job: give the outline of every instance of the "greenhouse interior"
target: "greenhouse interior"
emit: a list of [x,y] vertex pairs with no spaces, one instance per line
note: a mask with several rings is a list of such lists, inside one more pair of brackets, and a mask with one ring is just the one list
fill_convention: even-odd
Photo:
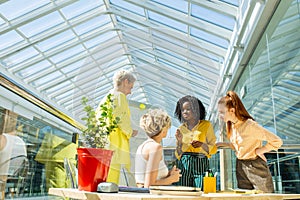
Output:
[[[76,149],[82,145],[82,133],[86,125],[84,119],[86,113],[82,100],[84,96],[95,110],[103,98],[114,88],[113,77],[120,70],[130,71],[136,79],[131,92],[127,97],[131,118],[132,129],[138,130],[138,135],[129,139],[131,167],[129,173],[134,176],[135,157],[138,147],[147,139],[147,135],[140,125],[140,119],[147,111],[158,108],[164,110],[171,117],[171,126],[161,143],[165,162],[170,170],[176,159],[176,130],[182,124],[174,114],[177,102],[182,96],[190,95],[200,99],[206,110],[206,118],[213,126],[216,142],[227,140],[225,124],[219,117],[218,106],[219,99],[226,95],[228,91],[234,91],[240,98],[249,113],[257,123],[280,138],[283,143],[278,150],[265,153],[267,164],[271,173],[275,193],[284,194],[300,194],[300,23],[300,0],[153,0],[23,0],[1,0],[0,5],[0,132],[2,136],[11,132],[24,144],[25,150],[23,157],[16,162],[11,161],[9,166],[16,170],[23,170],[23,174],[16,177],[2,174],[2,148],[0,145],[0,189],[1,199],[57,199],[57,197],[48,193],[49,188],[70,188],[70,181],[64,164],[66,158],[76,166],[78,157]],[[219,191],[237,188],[236,165],[236,153],[228,148],[218,148],[217,152],[209,158],[210,169],[216,172],[216,189]],[[127,182],[126,175],[120,175],[120,184]]]

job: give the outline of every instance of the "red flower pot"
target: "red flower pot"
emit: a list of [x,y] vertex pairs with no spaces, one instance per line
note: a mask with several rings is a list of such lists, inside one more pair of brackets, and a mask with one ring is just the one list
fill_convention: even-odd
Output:
[[98,148],[77,148],[78,158],[78,189],[81,190],[93,192],[96,192],[98,184],[106,181],[110,165],[111,159],[114,151]]

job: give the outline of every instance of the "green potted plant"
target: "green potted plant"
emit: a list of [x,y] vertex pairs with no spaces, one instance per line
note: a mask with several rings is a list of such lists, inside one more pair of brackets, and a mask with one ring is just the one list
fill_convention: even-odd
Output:
[[86,122],[86,127],[82,129],[84,144],[85,142],[85,146],[89,147],[98,148],[105,148],[108,144],[108,138],[107,140],[108,135],[118,127],[118,123],[120,122],[120,118],[118,117],[114,117],[113,112],[113,94],[108,94],[105,102],[101,104],[98,111],[101,114],[98,114],[98,120],[97,118],[97,114],[95,110],[88,104],[88,99],[85,97],[82,98],[82,103],[84,106],[84,111],[86,112],[86,116],[81,119]]
[[88,99],[85,97],[82,98],[82,103],[84,107],[84,111],[86,112],[86,117],[81,118],[85,122],[85,126],[82,130],[82,136],[81,140],[84,147],[77,148],[78,156],[78,189],[87,191],[96,192],[98,184],[106,181],[112,156],[113,155],[113,151],[104,148],[108,147],[109,142],[108,138],[109,134],[117,128],[121,118],[114,117],[113,112],[114,105],[113,104],[113,94],[107,94],[106,101],[101,104],[97,113],[88,103]]

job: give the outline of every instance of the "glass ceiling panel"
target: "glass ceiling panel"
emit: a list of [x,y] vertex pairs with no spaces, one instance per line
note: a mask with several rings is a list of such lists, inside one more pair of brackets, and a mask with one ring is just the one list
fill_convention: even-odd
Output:
[[[64,21],[63,19],[58,12],[54,12],[47,15],[37,19],[22,26],[18,28],[27,38],[30,38],[54,27],[64,23]],[[46,22],[48,23],[45,23]]]
[[225,2],[232,5],[237,6],[239,5],[239,1],[241,0],[219,0]]
[[164,77],[165,80],[171,80],[173,83],[185,85],[187,82],[186,80],[182,80],[180,76],[179,76],[174,72],[170,73],[170,71],[165,69],[165,67],[163,67],[159,70],[160,72],[161,77]]
[[181,60],[186,60],[186,57],[179,55],[167,49],[160,47],[156,47],[156,52],[160,55],[161,53],[170,55],[171,56]]
[[[167,95],[166,98],[177,98],[178,96],[182,96],[182,91],[185,91],[184,94],[189,93],[190,89],[188,81],[187,81],[183,79],[177,79],[177,83],[172,85],[169,84],[174,82],[174,80],[167,79],[160,74],[160,68],[155,67],[151,68],[147,67],[147,69],[146,70],[144,66],[143,71],[145,72],[142,72],[141,77],[143,81],[143,87],[147,86],[156,88],[158,91],[156,92],[160,92],[160,89],[164,88],[165,92],[166,91],[164,95]],[[156,94],[148,93],[146,95],[147,97],[155,95]]]
[[206,63],[206,65],[201,64],[193,61],[190,61],[191,65],[196,67],[196,68],[200,70],[200,69],[219,76],[219,70],[215,70],[217,69],[221,68],[218,66],[214,66],[212,61],[212,63]]
[[57,92],[65,88],[70,86],[71,84],[72,86],[72,82],[68,81],[64,82],[63,82],[50,88],[46,90],[46,94],[47,93],[51,95],[53,92]]
[[[137,35],[130,32],[128,33],[127,35],[127,32],[123,34],[123,39],[126,43],[128,47],[129,48],[133,51],[140,50],[138,49],[148,50],[153,49],[153,43],[149,41],[143,40],[142,38],[136,37],[135,36]],[[140,31],[136,31],[138,35],[140,32]]]
[[[188,71],[186,68],[182,67],[179,66],[174,64],[162,59],[158,59],[159,62],[163,64],[167,67],[173,70],[175,70],[176,75],[177,74],[187,73]],[[176,71],[177,69],[178,71],[177,73]]]
[[161,54],[161,56],[156,58],[158,64],[165,63],[173,63],[171,64],[176,65],[180,67],[184,67],[185,66],[187,62],[183,60],[177,59],[174,57],[167,57],[166,54]]
[[125,69],[127,64],[129,64],[129,61],[127,56],[122,56],[120,57],[119,57],[110,61],[105,67],[103,66],[101,66],[102,70],[107,74],[109,74],[108,72],[112,73],[116,72],[114,71],[119,69],[117,68],[123,68]]
[[0,35],[0,41],[1,45],[0,54],[1,52],[0,56],[2,54],[2,50],[3,51],[7,48],[12,46],[24,40],[23,37],[20,36],[17,32],[13,30],[13,31],[8,32]]
[[[96,17],[81,24],[78,24],[80,25],[74,27],[75,32],[79,35],[84,35],[82,34],[88,33],[96,29],[97,28],[101,27],[108,24],[111,24],[111,21],[109,16],[107,15],[102,15],[97,17]],[[112,24],[111,27],[112,28],[113,28]]]
[[202,84],[202,87],[207,88],[208,91],[209,89],[208,84],[216,86],[215,85],[217,84],[217,80],[212,79],[205,77],[197,70],[194,72],[189,72],[189,76],[191,76],[191,78],[198,81],[198,84],[199,82],[201,86]]
[[50,38],[40,42],[35,45],[40,49],[40,50],[44,52],[49,50],[60,45],[64,44],[64,43],[73,39],[77,37],[75,35],[71,30],[67,30],[63,32],[55,35],[51,37]]
[[[85,88],[82,94],[85,96],[90,97],[92,97],[93,100],[95,100],[95,102],[100,102],[102,98],[112,87],[113,86],[109,84],[101,85],[101,90],[99,89],[99,84],[98,86],[97,82],[90,82],[92,83],[85,84],[84,87]],[[97,90],[100,90],[100,92],[96,93]],[[100,95],[95,95],[98,94]],[[98,87],[96,87],[97,85]]]
[[149,62],[155,62],[156,57],[153,54],[151,50],[151,47],[142,46],[142,47],[137,49],[136,47],[128,47],[128,52],[126,53],[130,53],[130,57],[133,61],[136,58]]
[[192,52],[193,52],[201,55],[205,57],[207,57],[217,62],[223,62],[224,58],[219,55],[214,54],[208,51],[200,46],[190,46],[191,53]]
[[187,1],[177,0],[166,0],[162,1],[150,0],[152,1],[165,6],[169,8],[171,8],[178,11],[182,12],[186,14],[188,13],[188,7],[189,3]]
[[124,50],[121,45],[114,45],[102,50],[104,51],[93,52],[92,58],[96,60],[95,61],[102,63],[104,63],[106,66],[106,59],[107,61],[107,62],[111,62],[111,60],[117,58],[119,56],[123,55],[125,53]]
[[[91,84],[93,89],[98,83],[98,78],[101,77],[102,77],[100,72],[98,68],[93,68],[87,71],[84,70],[84,68],[82,68],[81,72],[77,78],[76,83],[77,87],[81,89],[82,90],[88,90],[92,89],[88,87],[92,87],[90,86]],[[93,78],[98,77],[95,79]]]
[[140,7],[130,3],[128,2],[123,1],[125,0],[110,0],[110,3],[116,7],[118,7],[130,12],[137,14],[141,16],[143,16],[145,14],[144,9]]
[[192,5],[191,11],[191,15],[195,17],[208,22],[216,25],[227,29],[229,30],[233,30],[235,25],[235,18],[231,17],[228,16],[221,13],[216,12],[210,9],[205,8],[197,5]]
[[[0,27],[6,23],[2,18],[0,15]],[[0,12],[1,12],[1,11],[0,10]]]
[[173,28],[182,32],[187,33],[188,28],[187,30],[188,25],[169,18],[157,13],[150,11],[148,11],[149,19],[150,19],[160,24],[165,25],[169,27]]
[[62,61],[77,55],[78,54],[85,51],[85,50],[82,45],[78,45],[72,48],[62,52],[49,58],[52,62],[57,63],[58,63]]
[[73,95],[73,91],[71,89],[70,91],[66,91],[66,92],[55,97],[53,98],[57,101],[62,101],[68,99],[66,97],[72,96]]
[[29,13],[38,8],[50,3],[49,0],[30,0],[30,4],[28,1],[29,0],[9,0],[2,4],[1,5],[0,9],[0,13],[5,16],[8,20],[12,20],[23,15],[27,13]]
[[110,31],[106,33],[104,33],[101,35],[93,38],[84,42],[84,46],[90,50],[93,51],[95,48],[95,51],[98,47],[99,49],[99,43],[106,42],[104,41],[109,41],[109,39],[105,38],[105,34],[106,35],[111,39],[112,37],[112,33]]
[[97,87],[92,87],[95,89],[93,89],[96,94],[100,92],[105,93],[105,91],[102,91],[103,87],[110,87],[112,83],[110,82],[112,81],[108,80],[108,78],[104,76],[100,76],[102,75],[99,73],[99,77],[96,83],[95,82],[96,86]]
[[[144,55],[145,56],[146,56],[152,60],[155,60],[156,57],[154,57],[156,56],[148,52],[144,51],[140,51],[140,53]],[[150,47],[149,46],[149,48],[150,48]]]
[[80,0],[82,1],[77,1],[74,3],[61,9],[61,10],[63,14],[68,20],[76,17],[82,15],[82,14],[87,12],[97,7],[99,7],[104,6],[104,5],[102,1],[88,0]]
[[200,39],[208,42],[217,46],[221,47],[225,49],[228,47],[229,43],[230,42],[226,40],[219,37],[213,35],[201,30],[192,27],[190,28],[191,36],[194,36]]
[[[53,67],[50,67],[46,69],[38,72],[39,73],[35,73],[34,75],[29,76],[26,78],[24,78],[24,81],[27,83],[33,82],[46,76],[52,73],[53,73],[54,69]],[[39,86],[41,85],[37,86],[37,87],[41,87]],[[60,73],[59,71],[58,73]]]
[[35,49],[33,47],[29,46],[29,47],[25,49],[22,51],[16,53],[12,55],[7,59],[6,59],[3,61],[9,63],[9,67],[12,66],[17,65],[25,61],[26,60],[33,58],[39,55],[39,52]]
[[69,65],[60,69],[62,72],[68,74],[66,73],[75,72],[75,74],[77,70],[78,72],[83,65],[84,64],[84,60],[82,59],[83,60],[76,61],[76,62]]
[[54,81],[59,78],[63,76],[63,74],[61,72],[57,71],[55,72],[54,72],[50,74],[49,74],[46,76],[41,77],[38,79],[29,83],[30,85],[38,87],[49,82]]
[[179,40],[172,38],[171,37],[160,32],[155,30],[153,30],[152,35],[155,37],[157,37],[163,40],[163,41],[167,41],[173,44],[177,45],[181,47],[186,48],[189,46],[187,42],[183,40]]
[[42,61],[37,63],[36,64],[26,68],[22,69],[16,73],[16,74],[22,78],[26,78],[30,76],[34,76],[33,75],[50,67],[51,67],[51,63],[49,61],[45,60]]
[[142,25],[129,20],[119,16],[116,16],[116,18],[119,23],[119,25],[123,25],[131,28],[140,30],[141,29],[145,28],[146,27]]

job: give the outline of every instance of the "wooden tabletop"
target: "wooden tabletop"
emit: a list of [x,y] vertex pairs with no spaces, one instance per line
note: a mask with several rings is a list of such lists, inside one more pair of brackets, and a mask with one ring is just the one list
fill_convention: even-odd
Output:
[[114,193],[103,193],[80,191],[78,189],[60,188],[49,188],[49,195],[61,196],[62,197],[67,197],[75,199],[79,199],[86,200],[84,199],[93,200],[154,200],[152,199],[159,200],[177,200],[181,199],[202,200],[236,200],[240,199],[255,200],[272,200],[295,199],[300,199],[300,194],[275,194],[277,193],[269,194],[242,194],[222,192],[205,194],[201,194],[196,196],[191,196],[183,195],[185,196],[171,195],[166,194],[162,195],[145,193],[128,193],[124,192]]

